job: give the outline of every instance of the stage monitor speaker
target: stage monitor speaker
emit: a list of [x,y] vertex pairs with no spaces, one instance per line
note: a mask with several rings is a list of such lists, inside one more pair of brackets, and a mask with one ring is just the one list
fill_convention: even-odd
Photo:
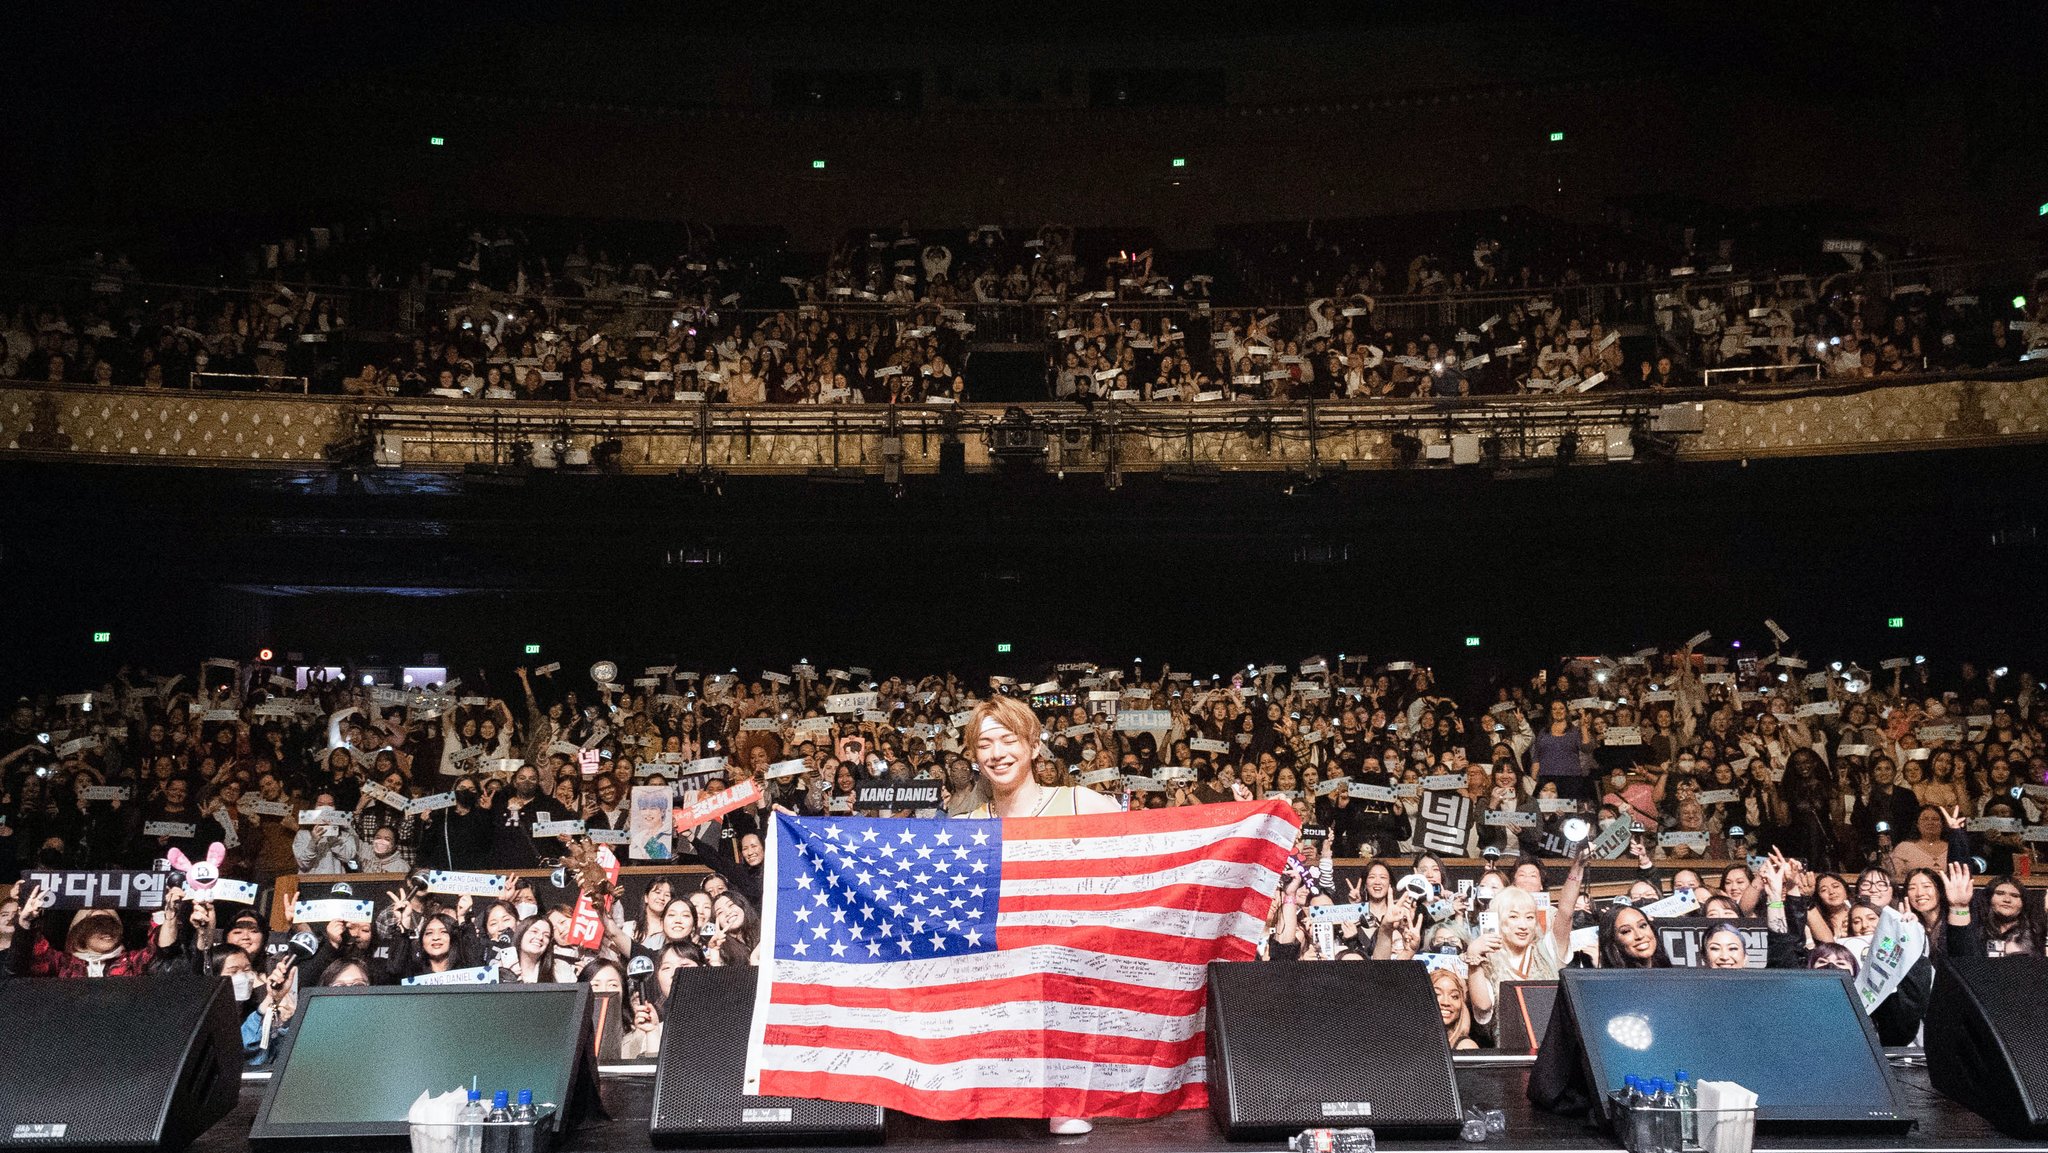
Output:
[[755,998],[756,969],[703,967],[675,969],[657,1069],[650,1134],[656,1146],[746,1145],[757,1146],[880,1143],[883,1138],[883,1109],[873,1106],[795,1098],[748,1096],[743,1093],[745,1059]]
[[1384,1134],[1451,1135],[1460,1129],[1462,1109],[1447,1037],[1426,968],[1413,962],[1366,961],[1311,964],[1284,962],[1215,962],[1208,965],[1207,1051],[1210,1110],[1231,1139],[1275,1138],[1309,1128],[1363,1126]]
[[532,1088],[535,1102],[555,1104],[554,1134],[597,1102],[589,988],[580,984],[335,987],[302,989],[298,1017],[284,1041],[249,1138],[257,1148],[404,1148],[409,1144],[408,1111],[422,1090],[438,1094],[474,1084],[486,1094]]
[[1951,958],[1938,973],[1926,1010],[1924,1045],[1930,1080],[1937,1090],[1976,1111],[2007,1135],[2032,1140],[2048,1139],[2048,1003],[2040,994],[2048,984],[2048,959],[2027,954],[1996,958]]
[[1736,1082],[1757,1092],[1759,1130],[1836,1132],[1844,1130],[1903,1132],[1912,1125],[1894,1085],[1878,1038],[1845,971],[1768,969],[1726,970],[1670,968],[1621,970],[1566,969],[1526,1091],[1531,1102],[1550,1111],[1578,1116],[1594,1112],[1603,1096],[1632,1074],[1669,1078],[1680,1068],[1708,1080]]
[[1501,983],[1496,996],[1495,1029],[1497,1040],[1496,1049],[1501,1052],[1533,1055],[1538,1052],[1558,995],[1558,983],[1554,981],[1512,981]]
[[17,979],[0,984],[0,1139],[0,1148],[178,1149],[185,1146],[235,1108],[243,1058],[233,987],[225,980],[191,975],[70,980]]

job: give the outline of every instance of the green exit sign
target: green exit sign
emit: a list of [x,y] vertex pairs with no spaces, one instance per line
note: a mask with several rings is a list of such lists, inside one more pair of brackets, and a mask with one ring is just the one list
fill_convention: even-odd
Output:
[[1549,142],[1563,142],[1565,139],[1565,133],[1561,131],[1554,131],[1549,134]]
[[1481,637],[1476,635],[1467,635],[1464,641],[1466,647],[1479,647],[1481,644]]
[[445,145],[445,138],[441,136],[429,136],[429,142],[430,146],[440,147]]
[[94,643],[103,644],[111,642],[111,632],[107,631],[95,631],[92,635],[92,639]]
[[1001,642],[996,645],[996,651],[1000,654],[1007,654],[1012,652],[1013,648],[1012,644],[1007,642]]
[[527,655],[538,655],[541,651],[541,647],[539,644],[529,643],[524,646],[524,650]]
[[824,159],[813,159],[811,162],[811,168],[814,170],[824,170],[827,166],[827,161]]
[[1889,628],[1896,629],[1902,629],[1904,626],[1904,618],[1899,616],[1895,616],[1887,618],[1887,624]]

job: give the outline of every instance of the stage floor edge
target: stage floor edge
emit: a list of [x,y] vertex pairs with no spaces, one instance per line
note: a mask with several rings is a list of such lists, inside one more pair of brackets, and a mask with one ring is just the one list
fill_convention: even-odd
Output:
[[[891,1113],[884,1148],[924,1153],[1006,1153],[1013,1150],[1084,1149],[1091,1153],[1215,1153],[1285,1149],[1284,1142],[1229,1142],[1206,1111],[1186,1111],[1150,1121],[1100,1121],[1089,1136],[1051,1137],[1043,1121],[1009,1120],[938,1122]],[[1802,1153],[1839,1150],[1878,1153],[1961,1153],[2041,1147],[2001,1135],[1979,1116],[1933,1091],[1923,1065],[1895,1066],[1893,1072],[1901,1098],[1917,1125],[1905,1134],[1758,1135],[1756,1153]],[[1388,1135],[1377,1141],[1380,1148],[1400,1151],[1461,1150],[1470,1153],[1573,1153],[1620,1148],[1606,1134],[1532,1108],[1525,1099],[1526,1064],[1462,1066],[1456,1071],[1466,1107],[1504,1109],[1508,1118],[1507,1135],[1476,1146],[1453,1140],[1410,1140]],[[607,1119],[584,1122],[559,1146],[561,1153],[633,1153],[652,1149],[648,1132],[654,1077],[650,1074],[610,1073],[600,1080]],[[247,1135],[265,1086],[253,1080],[244,1083],[236,1110],[193,1144],[194,1153],[247,1153]]]

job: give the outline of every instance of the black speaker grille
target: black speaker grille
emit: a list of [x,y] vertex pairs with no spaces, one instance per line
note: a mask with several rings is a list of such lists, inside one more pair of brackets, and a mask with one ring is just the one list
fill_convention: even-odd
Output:
[[1332,1125],[1357,1125],[1397,1131],[1444,1132],[1458,1129],[1462,1111],[1447,1039],[1424,967],[1412,962],[1218,962],[1209,968],[1208,1048],[1212,1113],[1233,1137]]
[[56,1148],[80,1146],[146,1146],[187,1141],[231,1109],[240,1086],[221,1087],[222,1071],[194,1068],[192,1059],[219,1063],[221,1040],[199,1044],[204,1029],[233,1029],[232,1012],[213,1003],[225,985],[196,977],[115,977],[77,980],[16,979],[0,987],[0,1148]]
[[1925,1019],[1925,1045],[1930,1081],[1941,1092],[1969,1106],[2009,1135],[2035,1139],[2048,1138],[2048,1009],[2040,991],[2048,987],[2048,959],[2027,954],[2001,958],[1954,958],[1937,974]]
[[[879,1142],[882,1138],[882,1111],[873,1106],[792,1098],[749,1096],[743,1093],[745,1057],[755,992],[756,969],[703,967],[675,970],[666,1020],[682,1026],[663,1030],[650,1131],[655,1143],[776,1143],[776,1137],[806,1136],[809,1140],[844,1143]],[[768,1119],[787,1109],[787,1120]]]

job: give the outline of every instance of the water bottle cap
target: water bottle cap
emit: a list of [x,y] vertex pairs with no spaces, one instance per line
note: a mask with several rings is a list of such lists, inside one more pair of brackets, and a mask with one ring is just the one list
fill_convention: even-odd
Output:
[[467,1091],[467,1099],[471,1102],[478,1102],[481,1098],[481,1091],[477,1089],[473,1088]]
[[509,1099],[509,1095],[507,1091],[502,1090],[494,1091],[493,1098],[493,1108],[502,1108],[508,1105]]
[[1687,1070],[1683,1069],[1678,1069],[1675,1073],[1675,1079],[1679,1082],[1685,1082],[1691,1080],[1691,1076]]
[[517,1100],[520,1105],[530,1105],[533,1101],[533,1091],[530,1089],[521,1089],[518,1093]]

